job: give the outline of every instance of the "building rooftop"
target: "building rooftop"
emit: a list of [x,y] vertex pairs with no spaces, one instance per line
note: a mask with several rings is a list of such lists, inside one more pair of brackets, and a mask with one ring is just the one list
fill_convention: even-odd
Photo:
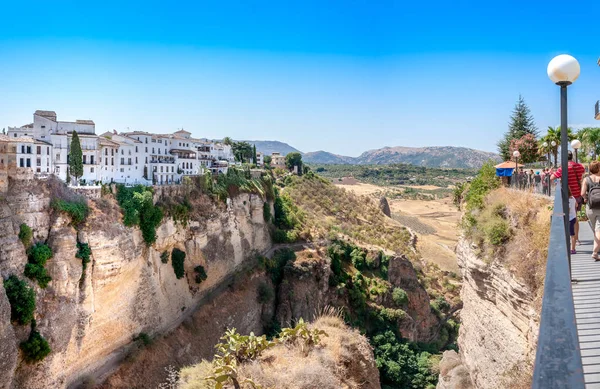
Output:
[[92,120],[78,120],[80,119],[76,120],[77,125],[78,124],[95,125],[94,121]]
[[48,111],[40,110],[36,110],[34,114],[35,115],[43,117],[51,120],[56,122],[57,116],[55,111]]

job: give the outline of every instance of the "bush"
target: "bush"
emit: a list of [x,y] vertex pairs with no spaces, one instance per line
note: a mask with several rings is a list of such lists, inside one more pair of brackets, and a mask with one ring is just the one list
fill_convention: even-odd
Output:
[[161,262],[165,264],[168,263],[169,254],[167,251],[163,251],[160,256]]
[[71,217],[71,224],[76,227],[85,221],[89,212],[89,208],[87,204],[84,200],[69,201],[60,199],[56,199],[52,201],[52,208],[58,211],[63,212],[67,214]]
[[141,342],[144,346],[148,346],[152,344],[152,338],[146,333],[142,332],[133,338],[133,341],[141,341]]
[[123,211],[123,223],[127,226],[139,226],[146,244],[150,245],[156,241],[156,229],[162,220],[163,216],[162,210],[153,204],[153,189],[142,185],[138,185],[131,188],[118,184],[117,199]]
[[356,269],[361,270],[365,267],[366,262],[365,261],[365,254],[363,250],[359,248],[355,248],[351,253],[350,255],[352,264]]
[[39,243],[30,248],[28,251],[28,257],[29,263],[26,264],[24,271],[24,275],[32,280],[36,280],[41,288],[46,288],[48,284],[52,279],[47,273],[46,267],[44,267],[48,259],[52,258],[53,254],[51,248],[45,244]]
[[23,223],[20,226],[20,230],[18,236],[21,241],[26,248],[30,246],[33,236],[33,231],[27,224]]
[[270,302],[273,298],[274,296],[274,292],[271,286],[264,282],[263,282],[259,284],[258,288],[258,292],[257,301],[262,304]]
[[486,241],[495,246],[499,246],[503,244],[510,239],[510,229],[507,221],[500,219],[495,219],[486,225],[485,230]]
[[176,248],[175,247],[172,251],[171,256],[171,260],[174,271],[177,278],[178,279],[183,278],[185,274],[184,266],[184,262],[186,255],[186,253]]
[[486,162],[482,167],[475,178],[468,187],[464,196],[467,206],[467,210],[480,209],[483,207],[483,201],[485,197],[490,191],[499,187],[500,185],[500,179],[496,175],[496,171],[492,162]]
[[4,287],[11,306],[11,321],[15,322],[22,325],[28,324],[33,320],[35,308],[35,293],[33,289],[28,286],[26,282],[13,275],[4,281]]
[[199,265],[194,268],[195,276],[195,282],[199,284],[208,278],[205,270],[203,266]]
[[406,292],[403,289],[399,288],[395,288],[392,293],[392,298],[394,302],[397,306],[403,306],[407,304],[408,302],[408,296]]
[[51,351],[49,344],[35,328],[35,319],[32,322],[32,328],[28,340],[21,343],[19,348],[22,350],[24,358],[27,363],[33,363],[38,362],[44,359]]
[[77,242],[77,246],[78,250],[76,254],[76,257],[81,259],[82,261],[82,265],[84,271],[87,267],[87,265],[90,261],[91,251],[89,245],[90,244]]
[[295,260],[296,258],[295,252],[290,249],[286,248],[275,251],[271,259],[265,257],[261,257],[261,264],[265,269],[270,276],[272,280],[274,285],[278,285],[281,281],[283,277],[283,269],[287,263]]

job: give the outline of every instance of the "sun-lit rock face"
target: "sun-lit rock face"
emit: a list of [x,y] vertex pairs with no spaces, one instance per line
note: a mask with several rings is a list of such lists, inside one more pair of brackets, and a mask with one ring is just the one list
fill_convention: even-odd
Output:
[[[63,388],[92,371],[123,357],[123,351],[137,334],[162,332],[175,327],[193,310],[207,293],[246,264],[253,253],[268,250],[271,246],[269,231],[263,219],[263,200],[255,195],[241,194],[228,203],[227,209],[213,206],[201,220],[192,220],[185,228],[166,218],[158,228],[156,243],[149,247],[143,241],[140,230],[123,226],[118,217],[103,217],[101,209],[92,203],[93,212],[86,225],[78,231],[69,225],[69,219],[51,212],[49,193],[38,185],[20,185],[18,193],[10,192],[0,204],[0,239],[0,273],[4,279],[13,273],[24,279],[23,271],[27,258],[23,245],[18,238],[19,225],[26,222],[34,231],[34,240],[47,242],[55,254],[45,265],[53,280],[45,290],[30,282],[36,291],[36,318],[39,332],[49,341],[52,352],[43,362],[33,365],[18,362],[18,343],[26,339],[30,327],[10,325],[10,308],[3,289],[0,293],[0,376],[0,387],[39,388]],[[170,252],[174,247],[186,252],[184,266],[186,274],[181,280],[176,278],[170,259],[166,264],[161,262],[161,252]],[[91,260],[84,273],[81,260],[75,257],[78,241],[88,243],[92,252]],[[196,284],[194,268],[198,265],[205,267],[208,278],[200,284]]]
[[527,380],[531,376],[539,327],[539,315],[533,307],[532,294],[527,287],[520,283],[510,271],[497,262],[490,265],[479,259],[467,240],[461,239],[457,247],[457,257],[464,281],[461,292],[461,297],[464,305],[460,315],[461,321],[458,342],[460,353],[460,361],[456,362],[457,355],[444,354],[438,389],[454,388],[451,382],[461,382],[466,386],[465,369],[469,372],[473,387],[487,389],[506,387],[516,384],[527,385]]

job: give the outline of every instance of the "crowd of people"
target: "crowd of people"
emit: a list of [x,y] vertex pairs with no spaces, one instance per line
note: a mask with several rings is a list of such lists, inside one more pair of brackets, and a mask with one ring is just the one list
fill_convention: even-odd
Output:
[[538,193],[541,193],[547,195],[551,195],[551,186],[552,176],[556,171],[556,169],[550,168],[545,168],[534,172],[534,169],[525,169],[521,168],[512,176],[511,186],[515,187],[522,190],[531,189]]

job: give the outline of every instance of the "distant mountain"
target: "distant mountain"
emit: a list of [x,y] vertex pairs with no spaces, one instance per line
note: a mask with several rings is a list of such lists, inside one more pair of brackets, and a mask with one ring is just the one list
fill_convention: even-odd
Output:
[[303,154],[303,161],[307,163],[326,164],[356,164],[356,158],[352,157],[344,156],[331,153],[324,151],[317,151],[315,152],[309,152]]
[[[457,168],[478,168],[490,159],[496,162],[501,162],[500,156],[494,153],[462,147],[445,146],[423,147],[387,147],[366,151],[358,157],[352,157],[334,154],[322,150],[313,152],[303,153],[303,159],[306,163],[319,164],[385,164],[402,163],[428,167]],[[248,143],[256,145],[257,150],[267,155],[271,155],[274,151],[285,155],[292,152],[301,152],[287,143],[276,141],[258,141],[247,140]]]
[[270,155],[274,152],[278,152],[283,155],[287,155],[288,153],[295,152],[300,152],[300,151],[284,142],[276,141],[247,140],[246,142],[256,146],[257,151],[261,152],[265,155]]
[[451,168],[478,168],[490,159],[496,162],[500,162],[501,158],[498,154],[462,147],[443,146],[441,147],[424,147],[420,148],[406,147],[386,147],[379,149],[366,151],[357,158],[357,163],[362,164],[380,164],[405,163],[419,166]]
[[496,162],[501,162],[500,156],[494,153],[460,147],[444,146],[446,147],[424,147],[420,148],[406,147],[386,147],[379,149],[366,151],[357,158],[338,155],[322,151],[308,153],[304,154],[303,160],[308,163],[319,164],[383,164],[404,163],[418,166],[450,168],[479,168],[487,161],[491,159]]

